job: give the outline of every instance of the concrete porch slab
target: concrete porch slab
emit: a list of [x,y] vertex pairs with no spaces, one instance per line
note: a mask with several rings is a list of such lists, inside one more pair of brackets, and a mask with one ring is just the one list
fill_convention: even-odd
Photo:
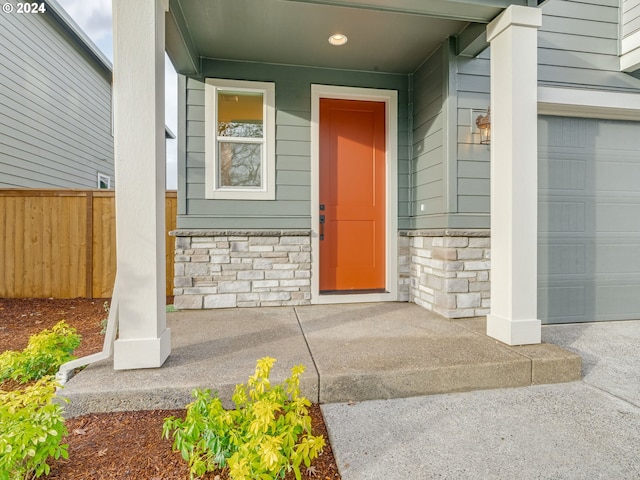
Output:
[[423,395],[485,389],[525,386],[535,383],[551,383],[578,380],[580,376],[580,357],[552,345],[538,345],[533,348],[509,347],[485,335],[486,322],[485,318],[451,321],[412,303],[384,303],[380,304],[359,304],[301,307],[296,310],[319,373],[320,381],[319,402],[324,403],[399,398]]
[[[536,345],[510,346],[505,345],[492,339],[510,350],[523,356],[531,361],[531,384],[550,384],[581,380],[582,357],[553,343],[543,343]],[[458,325],[471,330],[482,336],[486,336],[486,317],[481,318],[459,319],[451,320]]]
[[96,363],[73,377],[62,392],[71,402],[65,407],[67,416],[104,411],[183,408],[189,402],[191,389],[202,387],[217,391],[227,407],[236,384],[245,382],[254,371],[256,359],[270,355],[278,360],[272,374],[272,382],[278,382],[287,377],[291,366],[302,363],[308,368],[301,380],[302,393],[312,401],[323,403],[409,397],[421,395],[571,381],[580,379],[580,356],[549,344],[520,347],[510,347],[484,335],[485,319],[448,320],[417,305],[408,303],[374,303],[288,307],[187,311],[168,314],[168,324],[172,331],[173,352],[162,368],[115,372],[110,361]]
[[153,369],[114,371],[110,359],[91,365],[70,380],[60,394],[70,400],[65,406],[65,415],[70,417],[92,412],[182,408],[191,401],[191,390],[200,387],[217,391],[226,407],[232,407],[231,397],[237,384],[244,383],[254,372],[256,360],[268,356],[278,359],[271,373],[272,382],[280,382],[289,376],[290,368],[300,363],[308,367],[301,379],[301,390],[304,395],[315,400],[318,396],[318,377],[293,308],[274,308],[203,310],[171,313],[166,316],[172,335],[172,353],[161,368]]

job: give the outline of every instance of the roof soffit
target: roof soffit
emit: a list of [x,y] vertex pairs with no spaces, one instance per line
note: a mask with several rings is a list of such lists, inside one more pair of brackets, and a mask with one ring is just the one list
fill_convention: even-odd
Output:
[[[275,0],[170,0],[170,11],[167,18],[172,22],[167,28],[167,50],[178,72],[188,74],[198,73],[200,58],[210,58],[243,61],[397,73],[412,73],[448,36],[457,36],[472,22],[488,23],[510,4],[526,4],[527,0],[512,1],[500,0]],[[348,44],[342,47],[333,47],[327,42],[328,36],[339,32],[349,36]]]

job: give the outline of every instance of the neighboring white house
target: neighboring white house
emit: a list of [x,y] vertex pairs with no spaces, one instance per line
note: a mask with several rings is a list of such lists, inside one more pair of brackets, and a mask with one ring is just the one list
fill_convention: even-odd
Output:
[[[161,307],[163,221],[160,214],[163,150],[159,147],[164,119],[162,54],[165,48],[179,74],[179,202],[176,259],[176,302],[182,309],[366,301],[412,301],[448,317],[487,315],[487,334],[510,345],[540,343],[542,320],[549,322],[640,318],[640,82],[635,76],[640,64],[640,2],[633,0],[436,0],[420,2],[409,0],[114,0],[115,138],[120,205],[138,205],[137,211],[118,210],[120,337],[115,348],[115,368],[160,366],[169,353],[170,336]],[[474,121],[490,107],[490,147],[483,143]]]

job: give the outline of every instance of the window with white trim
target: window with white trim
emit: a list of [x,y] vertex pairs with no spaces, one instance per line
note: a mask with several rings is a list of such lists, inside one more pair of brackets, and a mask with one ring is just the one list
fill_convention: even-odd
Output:
[[271,200],[275,199],[275,83],[242,81],[215,79],[207,79],[205,87],[205,197],[213,199],[254,199]]
[[100,189],[110,189],[111,187],[111,180],[110,176],[107,175],[102,173],[98,173],[97,176],[97,188]]

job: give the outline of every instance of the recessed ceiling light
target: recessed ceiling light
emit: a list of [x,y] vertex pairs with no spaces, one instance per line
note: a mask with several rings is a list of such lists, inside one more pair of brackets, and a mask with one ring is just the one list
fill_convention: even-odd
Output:
[[343,34],[335,34],[331,36],[330,36],[328,40],[331,45],[337,46],[341,46],[346,44],[348,40],[347,36]]

